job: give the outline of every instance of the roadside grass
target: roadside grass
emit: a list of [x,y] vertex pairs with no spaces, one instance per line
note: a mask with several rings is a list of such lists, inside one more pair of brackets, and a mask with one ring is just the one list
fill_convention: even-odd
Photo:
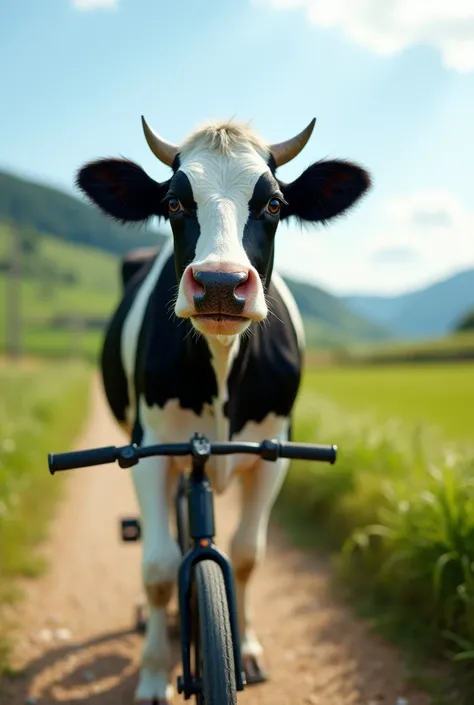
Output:
[[8,625],[4,607],[22,597],[14,579],[36,577],[46,567],[37,552],[38,545],[46,537],[49,523],[59,498],[61,484],[52,482],[47,468],[47,453],[56,448],[66,449],[77,433],[84,418],[90,387],[90,368],[83,363],[57,362],[53,363],[35,362],[24,366],[8,365],[0,367],[0,674],[8,665],[9,643],[7,633]]
[[[324,369],[339,382],[332,387],[328,380],[320,397],[313,382],[320,374],[308,373],[295,421],[295,437],[300,440],[339,444],[338,459],[334,467],[297,461],[293,463],[275,509],[276,519],[285,525],[298,543],[328,550],[333,554],[337,589],[371,620],[380,631],[403,647],[416,678],[446,702],[458,690],[454,703],[474,702],[474,678],[472,674],[474,659],[474,443],[461,445],[449,438],[449,430],[461,428],[450,423],[448,411],[454,402],[452,385],[445,385],[447,411],[435,410],[428,394],[426,401],[426,421],[407,412],[408,421],[389,416],[390,397],[377,376],[372,378],[372,385],[361,383],[360,396],[355,395],[354,385],[345,384],[345,370]],[[423,393],[412,389],[412,376],[405,379],[407,396]],[[403,398],[402,378],[394,376],[393,386]],[[430,370],[421,368],[416,374],[421,378],[427,374],[424,384],[429,388]],[[397,408],[397,395],[392,395],[394,411],[402,413],[407,401]],[[466,442],[468,428],[466,423],[458,437]],[[341,402],[344,393],[354,403],[344,407]],[[377,408],[369,400],[377,397],[383,401]],[[457,394],[462,397],[463,387],[460,383]],[[436,416],[441,427],[431,423]],[[432,669],[433,662],[441,665],[438,669]]]

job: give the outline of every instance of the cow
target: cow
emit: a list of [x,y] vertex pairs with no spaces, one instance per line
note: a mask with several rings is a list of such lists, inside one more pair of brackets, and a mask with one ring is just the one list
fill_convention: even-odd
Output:
[[[325,223],[347,211],[370,187],[370,174],[362,167],[346,160],[317,160],[289,184],[279,179],[276,170],[298,155],[310,138],[316,119],[294,138],[271,146],[247,124],[231,121],[210,121],[197,128],[178,147],[166,141],[141,118],[145,138],[154,156],[172,170],[167,181],[156,181],[135,162],[124,158],[100,158],[84,164],[77,172],[76,185],[98,209],[120,223],[145,222],[155,216],[170,222],[172,237],[140,266],[125,270],[123,295],[105,334],[101,358],[102,383],[113,415],[135,443],[186,442],[194,432],[203,433],[213,441],[239,440],[290,439],[292,414],[301,379],[305,342],[301,316],[284,280],[274,269],[275,239],[278,224],[291,218],[303,224]],[[142,578],[149,605],[149,617],[134,701],[168,703],[172,696],[170,650],[165,616],[182,555],[169,527],[170,500],[180,472],[187,470],[189,459],[145,458],[131,471],[139,507],[143,539]],[[214,491],[224,493],[234,475],[241,481],[241,518],[230,545],[230,557],[234,568],[242,657],[248,683],[264,681],[263,649],[253,629],[248,594],[249,580],[265,557],[269,516],[286,474],[289,462],[281,458],[275,463],[244,455],[211,458],[208,474]]]

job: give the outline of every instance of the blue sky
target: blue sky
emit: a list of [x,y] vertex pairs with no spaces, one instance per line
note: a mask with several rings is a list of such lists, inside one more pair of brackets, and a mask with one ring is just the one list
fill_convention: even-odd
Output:
[[314,115],[318,119],[311,141],[299,157],[279,171],[282,179],[291,180],[313,161],[328,156],[356,160],[372,171],[374,189],[349,216],[326,227],[302,231],[297,226],[281,227],[277,241],[277,264],[282,271],[318,283],[333,292],[402,292],[474,265],[474,3],[470,0],[332,0],[183,0],[179,3],[144,0],[23,0],[0,5],[1,104],[0,167],[72,191],[75,170],[85,161],[98,156],[124,155],[138,161],[155,179],[167,178],[167,168],[157,162],[146,145],[139,122],[142,112],[153,127],[170,141],[178,142],[204,119],[234,116],[252,123],[270,142],[285,139],[300,131]]

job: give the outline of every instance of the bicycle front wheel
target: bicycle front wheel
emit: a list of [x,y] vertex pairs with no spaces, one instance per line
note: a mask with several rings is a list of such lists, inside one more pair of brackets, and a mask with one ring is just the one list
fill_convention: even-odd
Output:
[[237,705],[235,670],[232,636],[224,581],[221,569],[213,560],[203,560],[197,564],[194,570],[196,606],[196,627],[194,641],[196,675],[201,679],[202,691],[197,697],[198,705]]

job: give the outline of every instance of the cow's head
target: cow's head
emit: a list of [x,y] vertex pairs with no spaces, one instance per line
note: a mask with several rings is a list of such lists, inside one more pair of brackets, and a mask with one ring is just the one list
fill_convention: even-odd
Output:
[[197,130],[179,147],[167,143],[153,131],[142,118],[146,140],[155,156],[172,169],[173,174],[168,181],[160,183],[152,179],[136,163],[123,159],[101,159],[87,164],[78,172],[77,185],[102,211],[122,222],[143,221],[153,216],[169,219],[173,231],[175,263],[179,286],[174,313],[180,318],[190,318],[195,328],[206,335],[232,336],[243,332],[252,321],[262,321],[268,314],[265,292],[270,280],[273,263],[275,233],[280,221],[293,217],[305,223],[325,222],[341,214],[356,202],[370,185],[369,173],[355,164],[340,160],[315,162],[290,184],[277,179],[276,169],[298,155],[312,134],[315,119],[299,135],[283,143],[269,146],[246,126],[233,123],[211,123]]

